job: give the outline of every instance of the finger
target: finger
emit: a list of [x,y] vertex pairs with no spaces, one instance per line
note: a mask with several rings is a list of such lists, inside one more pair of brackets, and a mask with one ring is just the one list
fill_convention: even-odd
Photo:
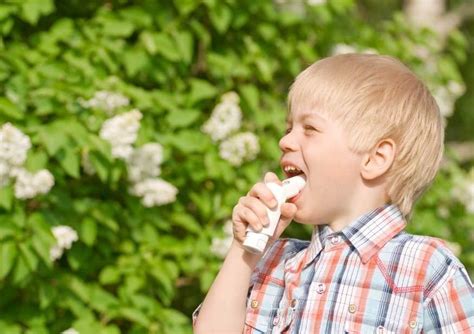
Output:
[[265,183],[274,182],[278,184],[279,184],[283,183],[281,182],[276,174],[272,172],[267,172],[264,177],[264,181]]
[[254,230],[259,231],[263,228],[262,223],[258,216],[250,209],[246,207],[245,206],[242,210],[244,221],[246,221]]
[[244,197],[242,197],[239,202],[241,205],[251,210],[253,214],[257,216],[259,220],[261,225],[267,226],[268,224],[267,210],[264,204],[258,199],[254,197],[248,196]]
[[276,199],[271,191],[265,183],[259,182],[254,185],[251,189],[248,194],[250,196],[256,197],[261,200],[264,204],[270,208],[274,208],[275,207],[277,203]]
[[284,220],[289,220],[293,219],[294,215],[296,214],[297,208],[295,204],[289,203],[283,203],[280,210],[281,210],[281,219]]

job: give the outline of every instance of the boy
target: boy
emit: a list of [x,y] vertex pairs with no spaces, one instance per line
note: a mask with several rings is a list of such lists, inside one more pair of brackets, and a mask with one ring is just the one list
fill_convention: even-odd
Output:
[[[435,100],[421,81],[401,62],[391,57],[371,54],[345,54],[321,59],[298,75],[289,92],[289,110],[287,131],[279,143],[282,152],[281,166],[287,177],[303,172],[307,182],[300,194],[282,206],[282,216],[273,239],[269,241],[263,257],[245,251],[242,247],[247,224],[258,230],[267,223],[265,206],[272,208],[275,204],[272,194],[264,183],[257,183],[246,196],[241,197],[232,214],[234,239],[221,269],[203,302],[193,315],[195,333],[474,333],[474,287],[465,268],[439,238],[407,234],[404,229],[411,215],[413,205],[434,179],[442,158],[444,146],[444,123]],[[292,220],[302,224],[315,225],[311,241],[278,238]],[[266,173],[265,182],[280,182],[274,173]]]

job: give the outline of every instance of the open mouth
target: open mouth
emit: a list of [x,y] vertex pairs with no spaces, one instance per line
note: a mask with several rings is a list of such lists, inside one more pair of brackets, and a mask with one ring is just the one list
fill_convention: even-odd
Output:
[[287,165],[289,166],[285,166],[283,170],[287,178],[293,177],[299,175],[301,175],[306,179],[304,172],[297,167],[295,166]]
[[[306,176],[302,170],[295,166],[291,165],[288,165],[284,166],[283,170],[287,178],[290,178],[296,176],[302,176],[306,181]],[[304,186],[303,188],[299,193],[292,197],[287,199],[287,201],[292,203],[296,202],[301,195],[304,189]]]

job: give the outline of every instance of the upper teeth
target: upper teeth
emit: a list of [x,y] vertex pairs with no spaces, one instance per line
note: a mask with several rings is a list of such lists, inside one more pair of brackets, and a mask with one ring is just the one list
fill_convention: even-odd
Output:
[[292,166],[288,165],[290,166],[285,166],[284,169],[285,172],[290,173],[301,172],[301,170],[294,166]]

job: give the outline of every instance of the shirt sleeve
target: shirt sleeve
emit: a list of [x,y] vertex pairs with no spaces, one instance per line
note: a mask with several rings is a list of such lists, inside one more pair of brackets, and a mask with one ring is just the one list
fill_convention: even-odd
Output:
[[424,312],[424,321],[423,328],[425,333],[469,333],[474,334],[474,287],[465,267],[458,267],[450,279],[436,289],[426,301]]

